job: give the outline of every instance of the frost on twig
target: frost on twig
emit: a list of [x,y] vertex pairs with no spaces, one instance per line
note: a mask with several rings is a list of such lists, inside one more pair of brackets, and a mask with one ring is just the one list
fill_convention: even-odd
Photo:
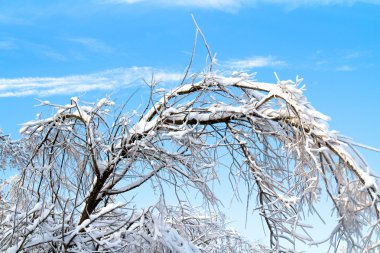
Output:
[[67,106],[44,104],[56,108],[56,113],[50,117],[25,123],[22,129],[23,140],[14,144],[2,134],[1,145],[1,158],[5,163],[15,149],[22,153],[21,160],[13,159],[20,172],[18,178],[1,192],[0,231],[10,231],[0,235],[0,250],[23,248],[29,251],[48,250],[64,250],[70,252],[112,250],[116,252],[130,252],[131,248],[136,251],[148,252],[152,249],[157,252],[225,252],[227,245],[234,244],[237,252],[263,252],[265,248],[257,249],[229,230],[222,230],[220,235],[211,218],[203,219],[185,208],[147,207],[144,212],[135,210],[131,204],[120,205],[116,203],[147,184],[151,185],[164,198],[171,188],[178,198],[190,188],[201,193],[208,204],[216,205],[218,193],[214,193],[209,186],[221,169],[229,169],[231,182],[248,181],[252,188],[250,201],[254,202],[269,232],[268,250],[285,252],[288,247],[294,249],[297,241],[312,244],[318,243],[309,234],[308,214],[313,213],[321,196],[327,195],[334,208],[338,224],[326,240],[337,250],[341,241],[353,252],[379,251],[380,194],[378,181],[358,154],[351,142],[328,129],[328,117],[315,110],[303,95],[302,80],[264,83],[251,80],[249,75],[239,74],[227,77],[211,72],[196,77],[173,89],[155,101],[154,90],[149,104],[141,116],[116,110],[112,101],[103,98],[96,103],[83,105],[79,99],[73,98]]

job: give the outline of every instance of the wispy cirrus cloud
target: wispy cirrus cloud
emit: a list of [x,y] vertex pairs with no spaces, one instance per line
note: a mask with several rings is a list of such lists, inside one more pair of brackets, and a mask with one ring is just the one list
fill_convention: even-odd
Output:
[[357,3],[376,4],[380,4],[380,0],[179,0],[175,1],[169,0],[103,0],[104,3],[123,4],[130,4],[147,3],[157,6],[182,6],[202,8],[218,9],[226,11],[235,11],[243,7],[251,7],[260,4],[270,4],[281,5],[292,8],[305,7],[321,6],[332,5],[352,5]]
[[164,0],[159,0],[164,4],[168,5],[173,4],[179,6],[190,6],[204,8],[226,9],[228,10],[229,8],[236,9],[241,7],[242,3],[246,2],[245,1],[227,0],[180,0],[176,1]]
[[125,3],[126,4],[134,4],[136,3],[143,2],[146,0],[105,0],[102,2],[106,3],[110,3],[121,4]]
[[26,19],[22,19],[18,17],[14,17],[2,14],[0,14],[0,24],[13,25],[24,25],[31,24],[29,23],[31,22]]
[[91,51],[101,53],[110,53],[112,52],[112,48],[107,45],[103,42],[97,39],[88,37],[79,37],[77,38],[72,38],[66,39],[69,41],[80,45],[86,48]]
[[368,51],[360,51],[349,49],[336,49],[332,50],[319,50],[314,53],[310,58],[312,63],[308,65],[315,70],[327,71],[346,72],[355,71],[359,69],[367,68],[370,66],[371,58],[371,53]]
[[135,85],[141,85],[144,79],[150,80],[153,74],[155,80],[163,82],[174,82],[180,80],[182,76],[181,73],[165,71],[149,67],[133,67],[129,68],[120,68],[84,75],[77,75],[58,77],[36,77],[14,78],[4,78],[0,79],[0,97],[12,97],[31,96],[44,97],[54,95],[76,94],[99,90],[105,90],[103,91],[118,89]]
[[66,61],[69,59],[61,51],[49,45],[21,39],[10,37],[0,40],[0,50],[7,51],[13,51],[21,53],[24,55],[33,55],[34,57],[43,58],[55,61]]
[[[357,3],[376,4],[380,4],[380,0],[256,0],[255,3],[272,4],[283,5],[289,7],[295,8],[300,7],[308,7],[319,6],[338,5],[344,5],[349,6],[353,5]],[[244,0],[241,2],[249,2]]]
[[243,2],[247,2],[249,1],[233,0],[179,0],[175,1],[167,0],[154,0],[156,1],[148,0],[103,0],[103,3],[114,4],[139,4],[141,3],[150,4],[154,6],[177,7],[192,7],[210,9],[219,9],[225,11],[235,11],[241,7]]
[[0,43],[0,50],[11,50],[15,48],[15,44],[10,40],[1,40]]
[[345,72],[353,71],[356,69],[352,66],[348,65],[343,65],[338,67],[337,66],[336,71]]
[[271,56],[254,56],[256,57],[251,57],[243,59],[233,60],[223,63],[222,65],[232,69],[247,70],[256,68],[269,67],[275,67],[273,66],[281,67],[286,66],[286,62],[281,60],[279,60],[275,57]]

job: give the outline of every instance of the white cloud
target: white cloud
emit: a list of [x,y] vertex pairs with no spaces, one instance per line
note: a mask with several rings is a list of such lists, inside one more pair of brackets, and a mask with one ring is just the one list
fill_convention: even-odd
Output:
[[181,6],[190,6],[202,8],[210,8],[219,9],[230,10],[234,10],[240,7],[243,1],[229,0],[179,0],[175,1],[165,0],[159,0],[161,1],[165,4],[169,5],[171,4]]
[[203,8],[218,9],[226,11],[234,11],[240,8],[242,3],[247,1],[235,0],[175,0],[177,1],[169,0],[154,0],[156,1],[148,0],[103,0],[104,3],[117,4],[133,4],[142,3],[151,4],[155,6],[175,6],[190,7]]
[[2,40],[4,41],[0,41],[0,50],[10,50],[15,48],[15,46],[13,42],[9,40]]
[[26,19],[17,18],[1,14],[0,15],[0,24],[4,24],[21,25],[26,25],[31,24],[29,23],[31,22]]
[[45,50],[40,52],[40,56],[41,55],[46,58],[51,59],[55,61],[63,61],[61,62],[67,61],[67,60],[66,56],[53,50],[53,49],[48,48]]
[[240,70],[246,70],[256,68],[264,67],[285,66],[286,64],[284,61],[278,60],[274,57],[270,56],[255,56],[257,57],[252,57],[244,59],[238,60],[234,60],[227,62],[223,64],[222,65],[226,67],[235,69]]
[[16,38],[10,37],[8,38],[3,39],[5,40],[0,40],[0,50],[16,50],[23,53],[30,54],[31,54],[39,58],[43,58],[50,59],[56,61],[67,61],[68,59],[65,55],[55,49],[55,48],[48,45],[33,42],[33,41],[24,40]]
[[355,70],[355,68],[349,65],[341,65],[343,66],[339,66],[339,67],[335,69],[338,71],[346,72]]
[[169,72],[148,67],[132,67],[130,68],[120,68],[84,75],[76,75],[60,77],[37,77],[15,78],[4,78],[0,79],[0,97],[8,97],[35,96],[40,97],[53,95],[74,94],[87,92],[97,90],[111,90],[136,85],[141,85],[144,78],[147,80],[151,80],[152,74],[157,81],[166,82],[174,82],[180,80],[182,76],[182,73]]
[[361,58],[365,57],[369,57],[368,56],[369,53],[364,51],[357,51],[351,50],[347,52],[344,52],[342,58],[346,60],[352,60]]
[[141,3],[148,3],[153,4],[156,6],[182,6],[202,8],[218,9],[226,11],[235,11],[244,6],[249,7],[254,6],[258,4],[272,4],[283,5],[290,8],[305,7],[329,5],[352,5],[356,3],[380,4],[380,0],[178,0],[176,1],[170,0],[108,0],[103,0],[104,3],[132,4]]
[[67,40],[81,45],[92,51],[102,53],[109,53],[113,50],[111,48],[104,43],[94,38],[86,37],[82,37],[78,38],[71,38]]
[[125,3],[126,4],[134,4],[136,3],[146,1],[144,0],[105,0],[102,2],[106,3],[110,3],[121,4]]
[[380,0],[258,0],[257,2],[272,4],[279,4],[293,7],[308,6],[332,5],[352,5],[356,3],[357,3],[380,4]]
[[319,50],[310,57],[308,58],[312,61],[306,64],[313,68],[314,70],[329,71],[336,71],[345,72],[354,71],[367,66],[368,62],[371,62],[371,53],[368,51],[360,51],[349,49],[334,49],[332,50]]

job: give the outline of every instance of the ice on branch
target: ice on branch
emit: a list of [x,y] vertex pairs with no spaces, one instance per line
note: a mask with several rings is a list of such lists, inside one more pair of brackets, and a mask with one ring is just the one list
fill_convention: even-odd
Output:
[[[51,107],[56,113],[25,123],[20,131],[22,138],[16,142],[0,132],[0,160],[3,169],[15,168],[19,174],[12,179],[0,184],[0,251],[5,252],[100,252],[277,252],[296,251],[298,242],[313,245],[326,241],[337,251],[342,243],[352,252],[379,252],[380,229],[379,182],[363,160],[351,141],[328,129],[328,117],[316,110],[305,97],[300,77],[293,81],[279,79],[274,83],[255,82],[249,74],[237,73],[229,77],[210,72],[186,79],[183,84],[162,95],[162,90],[152,90],[148,103],[141,112],[118,111],[111,100],[105,98],[93,103],[84,103],[75,97],[66,105],[59,105],[44,101],[40,105]],[[223,186],[238,190],[240,181],[249,185],[250,206],[259,213],[268,235],[268,245],[251,244],[227,226],[219,213],[215,216],[211,213],[204,214],[184,203],[190,193],[202,196],[206,207],[217,207],[219,194],[212,191],[212,181],[218,179],[219,171],[228,169],[230,182],[220,181]],[[336,216],[337,224],[327,238],[314,238],[310,236],[309,214],[317,212],[318,201],[327,196]],[[144,192],[150,186],[161,200],[159,205],[148,206],[142,210],[135,208],[132,199],[136,192]],[[178,208],[164,205],[166,196],[178,199]],[[122,199],[130,201],[123,205],[116,203]]]

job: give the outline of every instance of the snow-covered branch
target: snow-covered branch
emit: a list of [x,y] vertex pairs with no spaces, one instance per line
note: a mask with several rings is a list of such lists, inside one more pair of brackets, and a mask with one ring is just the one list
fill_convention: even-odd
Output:
[[[43,104],[56,109],[56,113],[50,117],[29,122],[22,127],[23,141],[13,142],[2,134],[0,140],[1,158],[6,164],[10,156],[21,173],[3,189],[0,218],[0,230],[13,231],[0,236],[0,249],[7,250],[24,247],[36,251],[42,249],[65,250],[69,252],[112,250],[116,252],[147,251],[164,252],[226,252],[232,244],[236,252],[286,251],[289,247],[294,248],[297,241],[312,244],[319,243],[309,235],[308,213],[313,212],[321,196],[327,195],[336,212],[338,224],[327,239],[337,249],[341,241],[356,252],[379,250],[380,194],[378,181],[350,142],[328,129],[328,118],[313,108],[303,94],[302,80],[277,82],[273,84],[257,82],[244,73],[227,78],[212,71],[194,78],[157,99],[158,94],[153,89],[149,105],[141,115],[115,111],[113,102],[108,99],[85,105],[76,97],[67,105]],[[134,210],[132,204],[116,205],[116,201],[150,183],[164,197],[170,189],[178,196],[190,188],[201,193],[207,203],[216,204],[218,195],[210,190],[209,183],[217,178],[218,170],[227,167],[234,183],[242,179],[251,184],[257,194],[248,201],[254,202],[270,233],[269,247],[256,248],[210,217],[203,218],[194,214],[190,207],[173,208],[161,204],[141,211]],[[14,156],[15,150],[23,155]]]

